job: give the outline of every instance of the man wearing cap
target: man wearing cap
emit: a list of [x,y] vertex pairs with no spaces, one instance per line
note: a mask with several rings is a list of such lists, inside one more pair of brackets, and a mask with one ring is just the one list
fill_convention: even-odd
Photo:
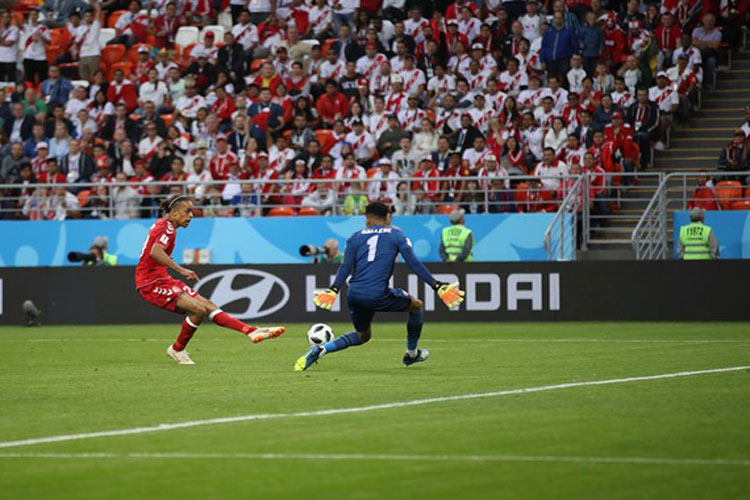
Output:
[[464,226],[465,222],[464,209],[455,210],[449,215],[449,219],[451,226],[445,227],[442,231],[439,253],[443,262],[473,262],[473,235],[472,231]]
[[381,158],[376,165],[380,168],[372,175],[367,186],[368,196],[370,201],[382,201],[389,203],[396,199],[397,193],[397,187],[400,177],[393,169],[392,163],[389,158]]
[[655,103],[658,107],[660,112],[659,133],[659,140],[653,148],[660,151],[664,149],[664,145],[662,141],[665,137],[667,128],[671,125],[673,114],[678,110],[679,104],[679,95],[671,84],[665,71],[660,71],[657,75],[657,84],[649,89],[649,100]]
[[695,207],[689,213],[690,223],[680,228],[677,253],[678,259],[687,260],[706,260],[717,259],[719,256],[719,245],[715,234],[711,227],[704,224],[704,213],[701,208]]
[[[32,171],[39,182],[41,182],[41,178],[46,174],[48,165],[47,163],[48,157],[48,144],[43,141],[37,144],[36,147],[35,156],[31,160]],[[62,182],[65,182],[64,176]]]
[[403,77],[399,74],[394,74],[391,78],[391,84],[392,90],[385,97],[386,110],[391,113],[398,114],[401,109],[405,108],[408,104],[407,95],[403,88]]

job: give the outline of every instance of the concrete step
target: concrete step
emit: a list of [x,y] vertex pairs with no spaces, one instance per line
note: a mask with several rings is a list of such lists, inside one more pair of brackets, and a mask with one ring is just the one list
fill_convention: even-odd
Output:
[[671,136],[672,141],[682,138],[686,138],[686,140],[690,140],[695,137],[710,139],[722,139],[725,143],[729,141],[735,128],[731,126],[726,126],[726,119],[722,117],[721,122],[717,120],[698,119],[700,120],[691,121],[690,127],[682,127],[672,131]]
[[577,255],[577,260],[596,260],[600,261],[625,260],[635,260],[635,255],[632,249],[616,249],[608,248],[606,249],[591,249],[579,251]]

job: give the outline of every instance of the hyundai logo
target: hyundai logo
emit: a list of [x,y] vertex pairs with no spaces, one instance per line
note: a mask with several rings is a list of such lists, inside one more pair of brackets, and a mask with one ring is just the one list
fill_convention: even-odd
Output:
[[262,271],[247,269],[230,269],[213,273],[200,280],[193,289],[199,292],[205,288],[208,293],[201,293],[223,310],[226,306],[228,312],[240,319],[251,319],[267,316],[283,308],[289,300],[290,294],[289,289],[285,282],[276,276]]

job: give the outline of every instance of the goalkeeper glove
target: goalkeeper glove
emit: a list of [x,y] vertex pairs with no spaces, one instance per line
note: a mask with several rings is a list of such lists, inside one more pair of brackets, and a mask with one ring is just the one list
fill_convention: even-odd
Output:
[[434,287],[440,299],[444,302],[447,307],[451,309],[460,305],[464,300],[465,291],[458,289],[459,284],[457,283],[448,284],[439,282],[436,282]]
[[332,307],[337,297],[339,291],[339,287],[335,286],[331,286],[330,288],[320,292],[316,293],[313,299],[314,304],[319,308],[327,310],[331,310]]

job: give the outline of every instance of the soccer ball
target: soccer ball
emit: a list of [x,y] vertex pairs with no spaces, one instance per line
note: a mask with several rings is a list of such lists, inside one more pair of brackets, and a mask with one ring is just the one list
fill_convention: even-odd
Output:
[[307,333],[307,336],[310,343],[316,345],[322,345],[334,339],[334,334],[330,326],[325,324],[319,323],[311,326]]

